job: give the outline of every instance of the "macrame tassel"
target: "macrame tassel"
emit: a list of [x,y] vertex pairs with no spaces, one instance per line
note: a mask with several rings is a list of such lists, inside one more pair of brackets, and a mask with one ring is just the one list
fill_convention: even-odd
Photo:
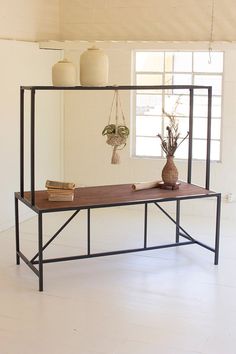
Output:
[[111,164],[119,164],[120,162],[120,157],[117,151],[118,146],[116,144],[113,149],[112,157],[111,160]]

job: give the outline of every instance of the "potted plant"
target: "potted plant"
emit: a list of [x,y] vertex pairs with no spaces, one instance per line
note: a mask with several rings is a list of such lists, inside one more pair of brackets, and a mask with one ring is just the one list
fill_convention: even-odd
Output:
[[[122,149],[126,146],[126,142],[129,135],[129,129],[126,125],[125,118],[122,108],[120,98],[118,92],[118,90],[115,90],[111,106],[111,109],[109,117],[108,125],[106,125],[102,132],[102,135],[107,137],[106,143],[111,146],[113,147],[113,149],[111,161],[112,164],[119,164],[120,162],[120,157],[117,151]],[[112,117],[112,113],[114,104],[115,102],[115,123],[111,123]],[[122,123],[120,125],[120,123],[119,110],[120,110],[121,115],[122,119]]]
[[126,144],[127,139],[129,135],[129,128],[125,125],[108,124],[103,130],[102,133],[103,136],[107,136],[107,141],[106,139],[107,144],[113,146],[113,151],[111,161],[112,164],[116,164],[120,162],[120,159],[117,150],[120,150],[124,148]]

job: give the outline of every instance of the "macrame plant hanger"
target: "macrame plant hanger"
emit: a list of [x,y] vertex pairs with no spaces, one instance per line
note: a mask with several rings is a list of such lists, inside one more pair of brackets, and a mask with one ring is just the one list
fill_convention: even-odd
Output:
[[[119,95],[118,90],[115,90],[112,102],[109,118],[108,124],[104,129],[102,133],[102,135],[106,135],[107,137],[107,144],[113,146],[113,150],[111,159],[111,163],[114,164],[119,164],[120,162],[120,157],[118,151],[123,149],[126,145],[126,141],[128,137],[129,133],[129,130],[126,124],[125,118],[121,104],[121,101]],[[112,122],[112,115],[114,107],[115,105],[115,124],[110,122]],[[119,119],[119,109],[121,114],[122,124],[120,124]]]

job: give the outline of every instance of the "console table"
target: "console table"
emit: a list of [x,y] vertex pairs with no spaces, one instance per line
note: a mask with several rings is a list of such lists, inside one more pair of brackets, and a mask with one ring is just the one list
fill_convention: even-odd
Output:
[[[220,220],[221,194],[214,192],[209,189],[210,174],[210,148],[211,126],[211,106],[212,88],[207,86],[177,85],[173,86],[140,86],[76,87],[62,87],[58,88],[49,86],[21,86],[20,92],[20,192],[15,192],[15,222],[16,244],[16,262],[19,266],[21,258],[39,278],[39,291],[43,291],[43,264],[48,263],[120,254],[193,244],[197,244],[205,248],[214,253],[214,264],[218,265],[219,251]],[[69,202],[49,202],[47,198],[47,192],[35,190],[35,91],[42,90],[118,90],[156,89],[189,89],[189,142],[188,157],[187,182],[182,181],[178,190],[167,190],[156,188],[145,190],[133,191],[131,184],[100,186],[94,187],[85,187],[76,189],[74,200]],[[144,234],[143,247],[139,248],[119,250],[107,252],[91,253],[90,239],[91,219],[91,210],[98,208],[107,208],[117,206],[137,205],[138,204],[144,205],[144,222],[143,230]],[[199,199],[200,198],[215,198],[216,202],[215,229],[215,234],[214,247],[205,244],[192,237],[180,224],[181,202],[183,200]],[[208,91],[208,109],[207,116],[208,120],[207,131],[207,143],[205,177],[205,187],[198,186],[191,183],[192,171],[192,144],[193,122],[193,98],[195,89],[204,89]],[[60,233],[81,210],[87,210],[87,250],[86,254],[74,256],[44,259],[43,252]],[[173,243],[154,246],[148,246],[148,204],[153,204],[171,220],[176,225],[175,238]],[[19,214],[19,201],[31,209],[37,214],[38,222],[38,251],[30,260],[25,256],[20,249]],[[30,169],[31,177],[30,190],[25,192],[24,179],[24,91],[28,89],[31,93],[31,107],[30,120],[31,124],[30,135]],[[49,240],[43,245],[43,215],[46,213],[65,211],[70,210],[73,212],[69,218]],[[168,201],[176,202],[176,213],[174,218],[165,210],[161,204]],[[180,237],[184,237],[185,241],[180,241]]]

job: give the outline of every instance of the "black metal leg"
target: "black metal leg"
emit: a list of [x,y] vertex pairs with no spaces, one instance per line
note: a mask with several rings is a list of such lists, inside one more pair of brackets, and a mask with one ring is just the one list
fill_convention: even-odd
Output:
[[193,138],[193,116],[194,98],[194,92],[192,88],[190,88],[189,93],[189,130],[188,149],[188,163],[187,178],[187,182],[190,183],[191,183],[192,173],[192,156],[193,142],[192,144]]
[[20,194],[23,199],[24,196],[24,90],[21,86],[20,91]]
[[176,243],[179,243],[179,232],[180,216],[180,200],[177,200],[176,203]]
[[[75,216],[79,213],[80,209],[76,211],[75,211],[71,217],[62,225],[59,229],[50,239],[43,247],[43,250],[45,250],[48,246],[61,232],[70,222]],[[38,254],[37,252],[31,260],[31,263],[33,263],[38,256]]]
[[144,218],[144,248],[148,247],[147,246],[147,217],[148,209],[148,205],[149,204],[145,203]]
[[216,265],[218,264],[219,256],[219,246],[220,228],[220,223],[221,205],[221,195],[218,195],[217,198],[216,216],[216,223],[215,240],[215,253],[214,264]]
[[90,255],[90,208],[88,208],[87,213],[87,254]]
[[19,232],[19,211],[18,204],[18,200],[15,196],[15,231],[16,247],[16,264],[19,265],[20,263],[20,258],[19,253],[20,249]]
[[210,171],[211,153],[211,126],[212,100],[212,87],[209,87],[208,90],[208,105],[207,124],[207,142],[206,161],[206,171],[205,188],[208,189],[209,189],[210,185]]
[[39,291],[43,291],[43,238],[42,221],[42,215],[40,212],[38,215],[38,248],[39,272]]
[[30,137],[30,162],[31,166],[30,167],[31,175],[30,180],[31,178],[31,204],[34,205],[35,205],[35,90],[32,89],[31,92],[31,123],[30,132],[31,130]]

